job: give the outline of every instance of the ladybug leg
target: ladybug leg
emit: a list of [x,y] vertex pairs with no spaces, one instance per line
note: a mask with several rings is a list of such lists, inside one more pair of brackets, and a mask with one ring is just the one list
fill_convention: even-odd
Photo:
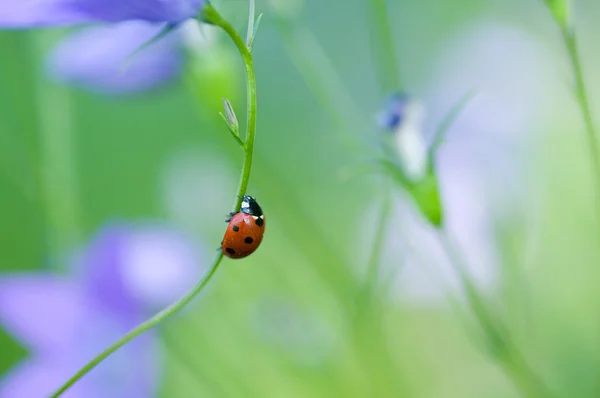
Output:
[[226,218],[225,222],[229,223],[234,215],[238,213],[235,212],[230,212],[228,215],[227,220]]

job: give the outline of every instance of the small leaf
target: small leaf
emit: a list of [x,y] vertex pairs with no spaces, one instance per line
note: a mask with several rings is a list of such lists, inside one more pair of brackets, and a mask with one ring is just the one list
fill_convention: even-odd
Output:
[[239,135],[238,131],[234,130],[229,123],[226,116],[222,113],[219,113],[219,114],[225,122],[228,128],[228,130],[237,143],[239,144],[242,149],[244,149],[245,145],[244,143],[239,136]]
[[229,100],[225,99],[222,99],[223,104],[225,112],[225,119],[227,123],[230,127],[235,133],[235,135],[239,136],[239,124],[234,110]]
[[246,46],[249,50],[251,48],[251,44],[253,40],[253,37],[255,29],[254,27],[255,21],[255,0],[249,0],[248,26],[247,34],[246,39]]
[[439,190],[439,186],[437,178],[431,171],[424,178],[417,182],[411,181],[404,173],[401,167],[389,160],[384,158],[381,158],[376,160],[383,168],[385,172],[392,176],[397,183],[411,196],[420,212],[427,221],[438,229],[443,223],[443,208],[440,197]]
[[262,12],[258,17],[255,23],[252,35],[248,45],[248,48],[251,49],[257,33],[260,23],[264,14]]
[[223,98],[222,100],[225,113],[219,113],[225,122],[230,132],[238,144],[243,148],[246,147],[244,143],[241,139],[239,135],[239,124],[235,112],[231,103],[228,99]]
[[421,213],[429,223],[438,229],[443,223],[443,206],[440,197],[438,178],[432,173],[430,173],[417,183],[412,186],[410,193],[417,205]]

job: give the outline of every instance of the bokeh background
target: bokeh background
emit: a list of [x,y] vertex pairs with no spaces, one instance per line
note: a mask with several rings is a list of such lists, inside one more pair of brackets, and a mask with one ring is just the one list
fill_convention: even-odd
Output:
[[[254,46],[259,98],[258,132],[249,193],[258,199],[267,218],[266,238],[257,253],[242,261],[225,260],[209,287],[188,308],[91,373],[71,397],[432,397],[600,396],[600,264],[598,220],[584,126],[571,89],[571,73],[559,32],[541,0],[390,1],[388,9],[402,87],[382,88],[368,18],[369,1],[259,0],[256,8],[265,14]],[[202,275],[222,237],[243,157],[219,116],[222,97],[230,98],[244,126],[245,92],[243,66],[224,34],[205,27],[204,36],[186,35],[188,58],[181,73],[159,87],[126,93],[103,92],[56,78],[49,66],[49,55],[74,29],[0,31],[0,317],[0,371],[6,383],[29,384],[31,388],[10,398],[45,396],[41,386],[56,386],[111,341],[185,291]],[[375,122],[389,95],[400,88],[421,101],[425,112],[422,130],[428,140],[441,119],[468,89],[478,91],[451,129],[437,159],[448,227],[463,251],[476,281],[509,328],[520,351],[551,395],[520,390],[472,325],[447,301],[447,291],[461,296],[456,277],[433,232],[401,189],[371,166],[372,150],[385,131]],[[597,44],[600,2],[584,0],[572,2],[594,117],[599,114],[600,56]],[[377,299],[364,305],[359,294],[378,230],[382,247]],[[243,33],[248,7],[242,0],[221,0],[213,3]],[[376,220],[388,197],[393,207],[383,225]]]

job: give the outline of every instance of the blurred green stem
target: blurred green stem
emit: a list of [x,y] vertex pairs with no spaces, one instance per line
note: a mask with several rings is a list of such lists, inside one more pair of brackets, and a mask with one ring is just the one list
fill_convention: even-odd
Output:
[[387,0],[368,0],[369,4],[368,10],[371,35],[371,47],[378,70],[378,75],[382,93],[389,93],[394,91],[400,89],[399,70],[393,36],[388,17],[387,4]]
[[[233,208],[234,213],[239,210],[242,198],[246,191],[250,175],[256,128],[256,115],[257,111],[256,92],[256,83],[251,52],[246,46],[243,40],[235,30],[211,5],[207,4],[204,8],[205,16],[212,23],[222,28],[230,37],[238,49],[245,65],[247,82],[248,106],[248,120],[246,128],[245,156],[240,181]],[[206,274],[189,292],[172,304],[149,319],[136,327],[106,349],[84,366],[55,392],[51,396],[51,398],[59,397],[81,378],[113,353],[133,339],[178,312],[194,299],[204,288],[212,278],[219,266],[223,258],[223,252],[219,249],[212,261]]]
[[210,396],[214,398],[219,397],[227,397],[220,383],[208,376],[201,368],[202,361],[198,361],[194,355],[179,334],[173,333],[170,328],[164,328],[161,334],[161,338],[164,348],[169,351],[174,358],[189,374],[189,375],[198,385],[201,389],[210,391]]
[[99,364],[105,359],[134,338],[147,331],[183,308],[199,294],[210,280],[216,271],[223,257],[223,253],[220,249],[215,256],[208,271],[202,279],[188,293],[166,308],[133,329],[118,340],[85,365],[57,390],[51,396],[51,398],[59,397],[80,379]]
[[[585,124],[587,144],[592,169],[594,196],[594,211],[597,222],[596,224],[597,232],[600,233],[600,157],[597,131],[594,123],[590,106],[589,97],[585,83],[579,50],[579,46],[574,29],[570,24],[569,7],[569,3],[565,1],[554,3],[546,0],[546,4],[560,30],[568,55],[575,81],[575,92],[577,101]],[[598,384],[600,377],[596,377],[596,390],[600,391],[600,384]]]
[[451,265],[458,276],[465,294],[467,303],[486,340],[487,344],[496,360],[521,394],[526,397],[537,398],[548,398],[553,396],[530,367],[524,357],[516,346],[503,322],[499,315],[494,313],[485,302],[485,298],[476,285],[467,268],[465,259],[457,245],[452,238],[450,232],[446,229],[436,229],[438,239]]
[[576,96],[586,127],[586,135],[588,143],[588,148],[593,168],[595,196],[595,212],[598,219],[598,223],[597,227],[600,228],[600,158],[597,132],[594,123],[589,103],[589,98],[584,79],[579,52],[578,45],[574,31],[570,29],[565,25],[560,25],[562,36],[567,49],[575,80],[575,86]]
[[[369,0],[369,29],[372,43],[371,48],[378,70],[377,74],[380,86],[379,96],[383,97],[400,88],[399,70],[393,36],[387,14],[387,0]],[[383,176],[381,195],[383,199],[379,217],[375,226],[376,230],[368,265],[366,283],[366,290],[370,296],[376,284],[379,271],[384,236],[392,207],[392,186],[388,176]],[[386,145],[383,140],[379,140],[382,148]]]
[[[357,104],[353,102],[350,92],[340,77],[327,53],[322,47],[312,31],[302,24],[288,16],[279,15],[277,24],[284,47],[291,61],[302,76],[315,97],[333,118],[338,127],[342,131],[350,131],[359,129],[364,124]],[[379,256],[376,250],[371,256],[376,262]],[[322,251],[332,253],[335,251],[323,248]],[[324,244],[326,240],[318,239],[319,244]],[[378,244],[382,239],[376,238],[374,243]],[[337,263],[343,264],[343,261],[337,261]],[[282,184],[284,179],[280,178]]]
[[383,176],[384,180],[381,182],[382,188],[381,198],[382,197],[381,207],[378,218],[375,224],[375,233],[372,244],[368,264],[365,286],[365,290],[367,297],[371,296],[375,289],[380,272],[380,268],[382,253],[384,245],[387,224],[392,210],[392,194],[393,192],[391,182],[387,176]]
[[[403,373],[394,360],[388,353],[390,351],[387,336],[384,319],[384,310],[377,305],[377,294],[378,280],[381,268],[381,258],[393,203],[392,182],[388,175],[383,175],[380,182],[377,196],[382,198],[380,213],[375,224],[375,231],[367,267],[367,273],[362,292],[364,301],[360,305],[356,321],[358,329],[356,333],[365,328],[365,321],[371,324],[366,330],[375,330],[380,337],[380,341],[367,341],[365,356],[373,356],[373,363],[383,362],[387,371],[382,373],[383,377],[377,375],[384,385],[400,385],[402,389],[408,389],[408,384],[403,381]],[[399,70],[393,36],[387,15],[387,0],[369,0],[367,13],[369,14],[369,31],[371,39],[371,51],[377,70],[377,77],[379,81],[379,88],[378,97],[383,98],[400,88]],[[378,133],[376,140],[379,145],[380,150],[384,150],[386,143]],[[378,394],[389,395],[392,390],[383,389]]]
[[[37,176],[40,186],[41,200],[47,220],[48,229],[46,233],[53,259],[62,265],[62,256],[75,244],[81,239],[81,214],[78,187],[77,168],[75,158],[73,117],[71,96],[67,88],[47,82],[43,76],[37,76],[35,97],[37,113],[37,128],[40,138],[39,172]],[[32,32],[32,46],[36,56],[44,53],[56,37],[46,32]]]
[[352,99],[352,95],[340,77],[334,65],[312,31],[305,26],[290,18],[280,16],[278,20],[278,27],[285,51],[297,70],[302,76],[306,84],[320,104],[334,119],[340,130],[345,131],[351,131],[362,125],[360,108]]
[[[278,26],[285,50],[294,66],[303,77],[307,85],[324,109],[330,114],[341,131],[358,131],[372,128],[371,124],[365,125],[358,105],[352,100],[352,96],[327,54],[312,31],[295,19],[280,15]],[[373,380],[378,380],[377,387],[388,392],[393,384],[402,383],[396,364],[389,357],[387,344],[385,335],[375,341],[363,340],[365,331],[369,328],[371,332],[385,334],[380,323],[382,319],[376,319],[374,323],[361,325],[365,315],[372,314],[366,310],[365,302],[361,301],[352,331],[361,355],[364,359],[366,369],[371,372]],[[385,226],[391,207],[391,192],[384,193],[381,213],[376,228],[376,234],[369,262],[368,271],[367,282],[361,286],[359,299],[364,299],[372,292],[376,282]],[[385,371],[378,370],[375,364],[377,360],[385,360]],[[326,240],[318,239],[319,244],[323,245]],[[364,145],[360,147],[364,151]]]

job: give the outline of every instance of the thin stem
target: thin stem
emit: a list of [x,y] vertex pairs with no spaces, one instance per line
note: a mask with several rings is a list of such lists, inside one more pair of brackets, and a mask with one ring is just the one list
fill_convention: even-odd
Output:
[[[12,115],[12,129],[5,125],[0,131],[1,165],[0,173],[5,174],[7,182],[14,186],[29,202],[42,208],[40,194],[39,173],[40,169],[37,145],[37,113],[32,107],[35,103],[35,82],[27,84],[26,79],[19,78],[26,74],[34,75],[35,69],[30,67],[24,70],[23,65],[34,65],[38,64],[30,61],[31,53],[22,52],[22,48],[27,46],[31,47],[32,53],[38,54],[37,45],[33,40],[32,33],[26,35],[3,32],[0,44],[7,59],[11,59],[11,62],[3,62],[0,66],[0,74],[7,78],[3,87],[5,95],[2,103],[3,115]],[[3,120],[4,125],[9,120]]]
[[[351,100],[352,96],[337,72],[331,60],[323,49],[315,36],[309,29],[293,20],[280,17],[277,25],[280,31],[280,35],[285,45],[283,46],[296,69],[300,72],[311,91],[324,108],[328,110],[330,114],[334,115],[334,121],[341,131],[348,131],[362,127],[363,123],[357,118],[361,113],[357,104]],[[374,249],[370,256],[369,264],[379,261],[381,246],[378,242],[383,240],[377,235],[374,240]],[[387,194],[384,200],[380,220],[390,211],[391,200]],[[376,274],[375,266],[368,265],[368,280],[371,274]],[[377,231],[385,231],[385,226],[380,222],[376,224]]]
[[383,188],[382,196],[383,198],[379,216],[375,225],[375,233],[372,244],[372,249],[369,257],[365,287],[365,292],[370,295],[376,284],[379,276],[381,259],[387,223],[389,219],[392,208],[392,187],[388,177],[382,182]]
[[[212,278],[219,266],[223,258],[223,254],[220,249],[215,255],[209,269],[202,279],[187,293],[175,302],[129,332],[110,346],[84,366],[55,392],[51,396],[51,398],[59,397],[81,378],[110,355],[136,337],[145,332],[179,311],[194,299],[204,288]],[[212,9],[215,25],[220,26],[230,37],[234,42],[240,53],[245,64],[247,77],[248,107],[248,118],[245,151],[245,157],[239,185],[232,211],[238,211],[241,203],[241,197],[245,194],[250,175],[256,128],[256,83],[252,58],[242,39],[229,23],[219,16],[216,10]]]
[[451,265],[458,275],[465,293],[467,302],[474,317],[482,331],[487,338],[497,361],[501,366],[507,376],[511,379],[513,383],[525,397],[540,397],[548,398],[552,395],[531,368],[522,354],[515,345],[508,331],[499,317],[491,313],[468,271],[463,255],[447,230],[437,230],[437,237]]
[[398,62],[393,38],[393,34],[389,23],[386,0],[370,0],[369,17],[372,46],[372,50],[374,53],[375,62],[378,69],[378,74],[381,88],[381,92],[388,93],[401,88],[400,85]]
[[595,196],[595,212],[598,219],[598,223],[597,227],[600,228],[600,157],[597,132],[593,120],[589,102],[589,98],[584,79],[578,47],[577,41],[574,32],[566,27],[561,27],[561,33],[567,49],[575,80],[576,97],[580,107],[586,128],[586,136],[588,143],[589,154],[593,168]]
[[[371,46],[373,57],[378,68],[378,78],[380,86],[380,98],[393,91],[400,89],[399,69],[393,37],[388,17],[386,0],[368,0],[369,28],[372,45]],[[379,271],[384,232],[387,227],[392,204],[392,191],[389,177],[385,176],[382,182],[382,191],[383,199],[380,217],[377,221],[373,247],[368,265],[368,272],[365,286],[368,293],[373,288]],[[386,144],[381,142],[382,147]]]
[[134,338],[147,331],[167,318],[180,310],[195,298],[203,289],[210,280],[216,271],[223,257],[223,253],[220,249],[215,256],[209,269],[205,275],[191,290],[178,300],[149,319],[136,327],[122,337],[89,362],[76,373],[65,383],[51,395],[51,398],[55,398],[60,396],[65,392],[82,377],[109,356]]
[[296,69],[302,76],[306,84],[320,104],[324,108],[332,115],[340,131],[350,131],[364,125],[361,116],[360,107],[352,100],[353,96],[338,73],[333,63],[313,32],[305,26],[284,17],[279,17],[277,26],[280,32],[280,36],[284,44],[283,48]]
[[217,381],[212,378],[207,376],[206,373],[199,369],[199,361],[196,361],[193,354],[182,340],[180,336],[173,335],[168,327],[166,330],[162,330],[161,339],[164,346],[189,374],[190,378],[197,382],[199,387],[210,391],[211,397],[223,397],[227,396],[222,387]]
[[244,150],[245,156],[239,184],[237,197],[234,202],[234,211],[238,210],[241,204],[242,198],[247,190],[252,163],[255,138],[257,109],[256,80],[251,50],[246,45],[244,41],[229,22],[221,17],[212,6],[206,5],[204,11],[208,20],[213,24],[220,27],[230,36],[242,57],[245,66],[247,85],[247,121]]
[[[586,128],[586,133],[587,145],[592,169],[594,196],[593,203],[595,208],[593,210],[595,214],[597,232],[600,232],[600,156],[598,142],[598,136],[591,112],[588,92],[585,83],[577,39],[574,31],[566,19],[559,20],[550,7],[549,8],[561,30],[561,34],[566,47],[575,81],[575,92],[577,101],[579,105]],[[600,389],[599,385],[596,383],[596,390]]]
[[[72,100],[70,94],[66,88],[43,81],[42,77],[38,77],[36,83],[35,98],[36,102],[37,126],[40,143],[39,168],[38,175],[43,206],[48,225],[47,238],[50,242],[52,254],[57,263],[62,263],[61,254],[65,252],[81,238],[81,210],[79,206],[78,181],[74,144],[75,132],[73,124]],[[34,49],[38,54],[40,49],[46,49],[49,40],[54,39],[53,35],[34,31],[32,39]]]

